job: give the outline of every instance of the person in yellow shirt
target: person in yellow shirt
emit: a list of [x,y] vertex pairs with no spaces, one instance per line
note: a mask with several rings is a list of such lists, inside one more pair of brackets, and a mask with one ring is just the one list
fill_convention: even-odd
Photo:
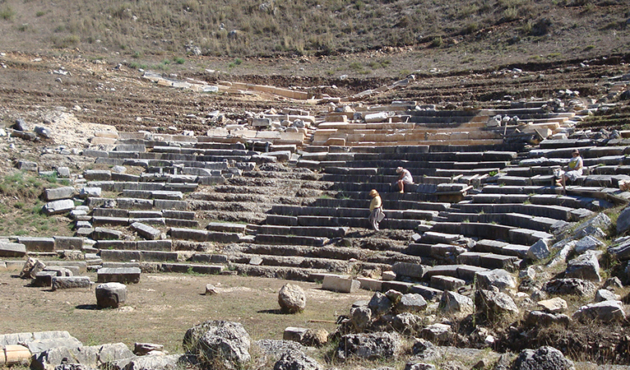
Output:
[[562,186],[565,191],[566,189],[566,181],[569,180],[574,181],[583,174],[583,161],[581,157],[578,149],[574,149],[572,153],[572,158],[568,164],[567,171],[561,174],[561,178],[556,181],[556,186]]
[[372,189],[369,193],[372,199],[370,203],[370,212],[369,221],[372,227],[375,231],[379,231],[379,224],[385,216],[383,212],[382,205],[382,200],[379,194],[376,189]]

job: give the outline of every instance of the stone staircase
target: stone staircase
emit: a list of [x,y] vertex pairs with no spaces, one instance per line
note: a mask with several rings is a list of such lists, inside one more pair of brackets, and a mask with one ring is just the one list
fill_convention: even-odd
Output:
[[[139,267],[144,271],[215,273],[236,273],[259,276],[320,281],[329,273],[359,276],[366,289],[394,289],[422,294],[432,300],[442,289],[455,290],[472,282],[476,272],[499,268],[514,271],[521,267],[531,245],[540,240],[551,241],[578,222],[618,203],[627,202],[630,194],[618,190],[619,182],[628,179],[630,143],[623,135],[616,140],[572,139],[548,139],[533,147],[496,138],[470,137],[472,132],[496,135],[502,130],[551,130],[553,135],[569,127],[573,114],[546,113],[540,103],[535,106],[482,110],[440,111],[395,104],[330,116],[366,119],[387,111],[388,122],[356,123],[323,121],[313,136],[313,145],[296,146],[268,142],[140,133],[120,133],[116,140],[100,140],[96,148],[83,153],[108,170],[87,170],[73,182],[77,193],[82,195],[87,208],[72,211],[81,245],[46,244],[45,250],[49,255],[66,248],[83,250],[86,269]],[[551,186],[553,169],[566,163],[573,147],[581,150],[587,170],[584,176],[565,190]],[[369,190],[377,189],[383,198],[386,216],[379,233],[368,230]],[[401,195],[394,184],[398,165],[410,170],[415,181]],[[485,124],[495,116],[519,116],[520,124],[489,129]],[[29,252],[44,255],[39,243],[16,239]],[[396,274],[396,281],[374,280],[390,269]],[[397,130],[405,134],[390,142],[388,130]],[[138,224],[146,226],[147,234],[141,234]]]

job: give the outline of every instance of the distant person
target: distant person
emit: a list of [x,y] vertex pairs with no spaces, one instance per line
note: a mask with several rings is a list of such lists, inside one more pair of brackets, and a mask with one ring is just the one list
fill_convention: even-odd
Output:
[[379,231],[379,223],[384,219],[385,215],[382,208],[382,200],[378,192],[374,188],[368,193],[372,198],[370,205],[370,212],[369,221],[372,227],[375,231]]
[[407,184],[413,184],[413,179],[410,172],[402,167],[397,167],[396,171],[399,175],[399,179],[397,181],[398,186],[399,190],[400,193],[404,193],[404,185]]
[[583,161],[578,149],[574,149],[572,153],[572,157],[569,162],[565,172],[560,172],[560,178],[556,180],[556,186],[562,186],[565,191],[566,189],[566,181],[568,180],[575,181],[578,177],[582,176],[583,170]]

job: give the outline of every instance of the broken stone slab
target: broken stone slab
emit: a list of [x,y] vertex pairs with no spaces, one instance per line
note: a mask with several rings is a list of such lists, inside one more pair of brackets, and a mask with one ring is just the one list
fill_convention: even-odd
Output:
[[613,292],[607,289],[601,289],[596,292],[595,298],[595,302],[612,301],[616,301],[620,300],[620,297]]
[[378,333],[360,334],[351,334],[345,335],[340,339],[338,347],[336,351],[336,356],[340,359],[344,360],[356,357],[363,359],[372,360],[392,358],[398,356],[402,350],[402,343],[398,333],[376,332]]
[[550,255],[549,244],[550,241],[545,239],[540,239],[535,243],[531,246],[527,253],[527,257],[535,261],[541,260],[546,258]]
[[35,276],[30,285],[34,287],[52,287],[52,281],[54,277],[58,276],[56,271],[41,271],[34,275]]
[[75,276],[71,277],[54,277],[52,283],[52,291],[63,289],[84,288],[90,288],[92,283],[88,276]]
[[579,255],[589,250],[594,250],[599,248],[605,246],[605,243],[589,235],[579,240],[575,244],[575,250]]
[[118,308],[120,304],[124,303],[127,298],[127,289],[124,284],[113,282],[102,284],[97,285],[95,291],[98,308]]
[[32,366],[41,369],[53,369],[62,364],[68,362],[74,364],[79,364],[88,367],[96,368],[100,365],[112,363],[119,360],[132,358],[134,355],[124,343],[114,343],[112,344],[106,344],[95,346],[69,347],[62,347],[52,348],[42,352],[38,355],[33,357],[33,361]]
[[576,295],[586,297],[592,297],[596,290],[596,286],[592,282],[585,280],[573,278],[568,278],[566,279],[554,279],[548,282],[543,285],[543,290],[549,294],[568,295]]
[[54,252],[55,248],[55,242],[53,238],[37,237],[18,237],[18,243],[25,245],[27,250],[30,252]]
[[573,318],[577,320],[595,320],[607,323],[625,320],[626,314],[623,308],[623,305],[621,301],[605,301],[589,304],[581,307],[573,314]]
[[392,267],[392,269],[397,275],[410,277],[414,278],[421,279],[424,275],[431,267],[413,263],[401,262],[396,262]]
[[361,285],[359,281],[349,276],[326,275],[323,280],[322,289],[327,290],[344,293],[353,293],[359,290],[360,286]]
[[500,317],[507,314],[508,315],[518,314],[519,310],[511,297],[504,293],[480,289],[475,291],[475,307],[477,311],[485,315],[490,319]]
[[222,222],[211,222],[207,225],[206,229],[212,231],[229,232],[244,233],[247,226],[246,224],[242,224]]
[[112,282],[125,283],[139,283],[141,274],[141,269],[137,267],[130,267],[126,268],[102,268],[97,271],[97,283],[108,283]]
[[381,280],[374,279],[368,278],[362,278],[360,277],[356,279],[360,282],[360,285],[361,289],[372,291],[382,291],[382,284]]
[[569,261],[565,274],[565,278],[573,278],[584,279],[599,282],[601,281],[601,277],[599,273],[600,268],[596,252],[589,251]]
[[58,187],[60,188],[45,189],[45,199],[48,201],[60,200],[65,199],[71,199],[75,194],[75,189],[72,187]]
[[121,231],[103,228],[101,227],[96,227],[92,233],[92,239],[97,240],[117,240],[122,239],[123,235]]
[[573,362],[565,357],[562,352],[552,347],[544,346],[535,350],[527,349],[522,351],[514,362],[512,368],[514,370],[544,369],[565,370],[570,370],[575,369]]
[[22,257],[26,255],[26,245],[18,243],[4,242],[0,241],[0,257]]
[[107,181],[111,180],[111,171],[105,170],[86,170],[83,174],[84,178],[88,181]]
[[79,197],[85,199],[85,198],[94,197],[98,198],[101,197],[102,192],[102,188],[98,187],[84,187],[80,189],[79,193]]
[[444,313],[462,315],[462,316],[472,314],[474,311],[474,303],[472,299],[466,296],[450,291],[445,291],[442,295],[439,306],[439,310]]
[[427,308],[427,303],[425,299],[419,294],[415,293],[407,293],[402,296],[397,304],[396,303],[395,310],[396,312],[400,313],[404,312],[415,313],[421,312]]
[[155,240],[160,238],[161,232],[160,230],[139,222],[134,222],[130,227],[141,236],[149,240]]
[[566,311],[568,307],[567,302],[563,299],[559,297],[555,297],[547,300],[538,301],[537,305],[544,309],[546,312],[553,313],[562,313]]
[[46,266],[43,262],[37,259],[29,257],[25,263],[24,263],[20,273],[20,278],[26,279],[27,278],[35,278],[36,274],[44,270]]
[[36,162],[21,160],[17,162],[17,168],[24,171],[38,172],[38,165]]
[[492,290],[492,287],[496,287],[499,291],[503,292],[514,291],[517,287],[517,283],[513,276],[508,272],[502,269],[495,269],[489,271],[479,272],[475,275],[476,279],[476,288],[481,289]]
[[452,335],[452,330],[451,326],[446,324],[437,323],[435,324],[429,325],[422,329],[420,333],[420,337],[427,340],[434,342],[444,342],[449,340]]
[[74,201],[70,199],[65,199],[63,200],[59,200],[46,203],[43,207],[43,211],[48,215],[60,214],[68,212],[74,209],[75,207]]
[[53,237],[54,241],[54,248],[58,250],[82,250],[83,246],[83,238],[77,237],[68,237],[56,236]]
[[614,242],[608,249],[608,253],[614,256],[619,260],[624,261],[630,259],[630,237],[623,237],[625,238],[620,238],[614,241]]
[[540,311],[531,311],[526,314],[525,319],[525,324],[529,326],[544,327],[555,325],[560,325],[566,327],[571,323],[571,318],[564,314],[557,314]]
[[286,327],[283,333],[283,340],[291,341],[301,343],[304,339],[305,336],[309,329],[305,328],[293,327]]
[[455,290],[466,285],[465,281],[456,277],[439,275],[432,275],[431,278],[431,287],[442,290]]

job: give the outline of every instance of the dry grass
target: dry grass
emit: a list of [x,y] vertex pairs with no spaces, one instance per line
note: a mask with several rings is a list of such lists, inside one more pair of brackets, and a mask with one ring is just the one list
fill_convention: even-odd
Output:
[[[303,0],[284,2],[246,0],[242,1],[226,0],[217,1],[189,0],[182,2],[171,0],[158,2],[147,0],[129,2],[122,0],[77,2],[62,0],[53,4],[19,0],[5,0],[0,7],[0,28],[5,44],[1,47],[19,50],[74,49],[103,54],[117,52],[138,58],[182,57],[198,48],[204,56],[271,56],[279,54],[315,55],[320,54],[330,55],[375,50],[385,47],[414,46],[417,50],[431,47],[444,50],[440,54],[484,52],[499,58],[506,54],[524,50],[524,55],[539,55],[540,51],[526,49],[554,44],[563,56],[576,46],[571,40],[579,37],[581,44],[598,45],[589,52],[623,50],[627,34],[622,26],[626,19],[622,5],[611,1],[596,6],[589,2],[537,1],[531,0],[463,1],[459,4],[444,0],[428,2],[417,0],[384,1],[380,0],[365,0],[349,2],[340,0]],[[522,38],[513,51],[508,41],[515,35]],[[557,35],[552,43],[542,37],[552,31]],[[616,46],[607,43],[604,37],[615,34]],[[444,40],[439,46],[434,40]]]
[[[289,326],[303,327],[333,331],[337,315],[347,314],[353,301],[369,299],[372,293],[364,291],[354,294],[339,294],[322,290],[318,284],[295,282],[306,290],[307,306],[303,313],[294,315],[281,315],[277,301],[277,292],[287,281],[237,276],[182,274],[144,274],[139,284],[128,285],[128,299],[123,308],[101,310],[95,309],[94,289],[80,289],[52,292],[48,289],[27,287],[27,281],[13,277],[7,272],[0,272],[0,297],[3,304],[0,308],[0,333],[11,333],[56,330],[67,330],[86,345],[92,345],[115,342],[123,342],[132,348],[134,342],[149,342],[163,344],[167,350],[173,353],[182,352],[182,341],[186,330],[198,323],[208,320],[225,320],[241,322],[253,340],[264,339],[282,339],[284,329]],[[220,289],[220,295],[204,296],[205,285],[210,283]],[[88,274],[95,281],[97,276]]]

